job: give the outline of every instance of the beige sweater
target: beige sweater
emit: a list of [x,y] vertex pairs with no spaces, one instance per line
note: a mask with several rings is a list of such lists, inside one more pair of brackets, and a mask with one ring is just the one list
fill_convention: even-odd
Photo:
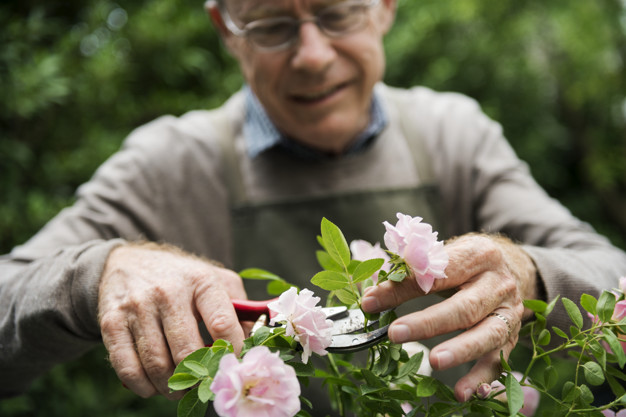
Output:
[[[577,300],[582,292],[597,294],[601,289],[616,287],[618,278],[626,274],[626,255],[547,196],[531,177],[525,164],[518,159],[502,135],[501,127],[486,117],[472,100],[456,94],[440,94],[424,88],[397,90],[378,85],[391,123],[373,145],[359,155],[321,161],[305,161],[272,151],[249,160],[241,132],[244,119],[240,94],[231,99],[218,116],[199,110],[180,117],[164,116],[134,131],[125,142],[122,149],[101,166],[90,181],[79,188],[77,202],[60,213],[31,240],[0,259],[0,397],[22,393],[36,376],[58,362],[72,360],[101,341],[97,317],[97,290],[100,273],[110,249],[124,240],[144,239],[165,241],[232,266],[233,251],[225,164],[233,162],[224,158],[215,127],[216,117],[233,132],[246,194],[256,203],[311,195],[418,186],[420,179],[405,142],[397,139],[403,134],[399,124],[408,122],[425,143],[444,202],[440,212],[447,226],[442,235],[451,236],[476,231],[502,232],[523,243],[537,265],[549,300],[559,294]],[[407,104],[399,107],[387,101],[392,94]],[[553,324],[563,323],[564,313],[556,312]]]

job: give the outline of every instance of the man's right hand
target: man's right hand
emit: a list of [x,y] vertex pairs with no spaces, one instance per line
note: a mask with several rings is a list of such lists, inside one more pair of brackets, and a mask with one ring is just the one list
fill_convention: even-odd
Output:
[[231,303],[231,298],[247,299],[240,276],[234,272],[214,265],[207,261],[174,248],[147,243],[126,245],[115,248],[108,257],[101,279],[99,293],[99,321],[104,344],[108,351],[111,363],[122,383],[134,392],[143,397],[161,394],[171,399],[180,398],[180,393],[170,394],[167,383],[176,365],[189,354],[205,345],[198,327],[198,322],[203,321],[213,339],[225,339],[233,343],[236,353],[242,349],[244,332]]

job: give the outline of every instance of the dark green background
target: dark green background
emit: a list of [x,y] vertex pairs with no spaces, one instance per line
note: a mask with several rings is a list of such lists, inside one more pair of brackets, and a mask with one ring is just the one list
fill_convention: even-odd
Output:
[[[202,8],[202,2],[193,0],[148,0],[37,2],[30,0],[4,0],[0,6],[0,234],[0,253],[27,239],[61,208],[72,203],[75,188],[88,179],[96,167],[117,149],[130,130],[164,113],[179,114],[191,109],[216,107],[241,85],[241,77],[233,60],[223,49]],[[547,191],[621,247],[626,247],[626,10],[621,0],[552,0],[548,1],[460,0],[401,0],[396,25],[386,40],[388,58],[387,83],[397,86],[425,85],[438,90],[460,91],[477,99],[490,116],[502,123],[506,135]],[[60,366],[37,382],[26,396],[0,402],[0,416],[174,416],[175,404],[160,398],[142,400],[123,389],[103,360],[105,353],[100,348],[74,364]]]

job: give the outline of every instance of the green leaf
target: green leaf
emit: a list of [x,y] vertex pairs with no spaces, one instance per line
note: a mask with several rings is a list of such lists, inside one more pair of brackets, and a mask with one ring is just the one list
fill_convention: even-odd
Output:
[[553,332],[559,336],[560,337],[565,339],[569,339],[569,338],[565,332],[558,328],[554,326],[552,328]]
[[508,405],[510,416],[515,416],[518,412],[523,406],[524,402],[524,397],[522,389],[520,384],[517,380],[513,375],[514,374],[508,373],[505,380],[505,385]]
[[580,392],[580,396],[581,400],[587,405],[590,405],[593,401],[594,400],[594,396],[592,392],[587,385],[582,384],[578,388]]
[[333,271],[321,271],[314,276],[311,280],[311,283],[321,288],[329,291],[341,289],[349,285],[349,279],[343,274]]
[[613,313],[616,303],[615,295],[612,293],[604,290],[599,298],[596,309],[597,309],[597,315],[601,322],[609,322],[612,318]]
[[391,390],[385,393],[385,397],[388,398],[404,401],[412,401],[416,399],[414,395],[407,391],[394,389],[396,390]]
[[582,328],[583,324],[583,320],[582,315],[577,305],[572,301],[564,297],[561,299],[567,313],[574,324],[578,329]]
[[512,370],[510,366],[506,360],[505,360],[503,355],[503,351],[501,349],[500,354],[500,363],[503,370],[508,372],[512,372]]
[[199,362],[191,360],[184,360],[183,363],[185,367],[186,367],[193,372],[201,377],[204,377],[208,375],[208,370],[206,366]]
[[620,398],[621,397],[623,401],[624,399],[624,395],[626,394],[626,390],[623,385],[612,376],[607,374],[606,379],[608,384],[616,398]]
[[405,271],[395,271],[390,274],[387,275],[387,278],[392,281],[397,282],[401,282],[405,279],[407,275]]
[[[211,347],[207,347],[196,350],[183,359],[175,368],[174,373],[188,373],[189,369],[184,364],[186,360],[195,361],[207,366],[213,355],[213,351]],[[214,344],[219,342],[219,340],[214,343]]]
[[589,361],[583,365],[585,378],[588,383],[595,386],[601,385],[605,380],[603,371],[601,367],[598,363]]
[[279,280],[275,280],[270,282],[267,284],[266,290],[269,295],[280,295],[294,286],[290,284],[285,281]]
[[253,335],[254,345],[258,346],[262,344],[272,333],[270,329],[266,326],[262,326],[255,331]]
[[178,391],[187,389],[195,385],[199,382],[201,378],[191,374],[187,373],[176,373],[168,379],[168,387],[173,391]]
[[608,343],[610,348],[615,355],[618,361],[620,368],[623,368],[626,363],[626,356],[622,347],[616,335],[612,331],[611,329],[607,328],[603,328],[602,331],[604,340]]
[[559,296],[557,296],[549,303],[546,309],[543,314],[545,315],[543,316],[548,316],[553,310],[559,298]]
[[540,345],[547,345],[549,344],[551,339],[551,335],[550,333],[547,329],[543,329],[539,335],[537,339],[537,343]]
[[200,400],[198,396],[198,388],[193,388],[195,389],[191,390],[179,401],[177,409],[177,417],[204,417],[205,414],[208,407],[208,403],[205,403]]
[[305,364],[301,362],[290,362],[287,364],[293,367],[295,371],[297,376],[314,376],[315,374],[315,368],[312,363],[313,362],[307,362],[309,363]]
[[367,369],[362,369],[360,370],[361,374],[369,386],[376,387],[386,387],[386,384],[377,376],[374,373]]
[[338,272],[344,272],[344,268],[340,264],[333,260],[333,258],[325,251],[318,250],[316,253],[316,257],[318,262],[323,269],[326,270]]
[[419,369],[421,365],[422,360],[425,352],[421,351],[416,354],[410,357],[409,361],[405,363],[405,364],[401,366],[398,375],[393,379],[397,380],[401,379],[409,375],[415,374]]
[[582,294],[580,302],[582,307],[588,312],[592,314],[592,315],[596,315],[596,313],[597,299],[594,297],[588,294],[584,293],[585,294]]
[[349,265],[351,257],[349,247],[343,234],[337,226],[324,217],[321,223],[321,233],[324,246],[326,250],[334,261],[346,267]]
[[562,393],[562,400],[565,402],[571,402],[578,398],[579,394],[580,393],[575,384],[571,381],[566,381],[563,386]]
[[213,399],[214,395],[212,391],[210,389],[211,383],[212,385],[212,380],[207,378],[201,382],[198,388],[198,396],[199,400],[205,403]]
[[416,395],[423,398],[432,396],[436,392],[438,387],[436,380],[430,377],[424,376],[421,380],[417,386]]
[[283,281],[283,279],[277,275],[265,270],[256,268],[249,268],[241,271],[239,273],[240,276],[245,279],[256,280],[279,280]]
[[350,306],[354,304],[358,301],[356,296],[350,289],[346,287],[335,291],[334,295],[344,304],[348,306]]
[[547,306],[547,303],[541,300],[529,299],[531,300],[524,300],[523,303],[525,307],[537,313],[542,313],[546,310]]
[[602,369],[606,369],[607,352],[604,347],[596,340],[591,341],[589,346],[592,353],[601,367]]
[[553,366],[547,366],[544,371],[543,378],[544,376],[544,384],[547,390],[553,387],[558,381],[558,373],[557,369]]
[[361,262],[356,268],[353,274],[353,282],[360,282],[370,277],[382,267],[384,263],[384,259],[376,258]]

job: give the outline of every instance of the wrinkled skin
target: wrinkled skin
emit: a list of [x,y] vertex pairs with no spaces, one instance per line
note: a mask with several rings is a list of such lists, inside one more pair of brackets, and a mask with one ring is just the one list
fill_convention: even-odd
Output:
[[171,399],[178,399],[182,393],[170,394],[167,382],[177,364],[189,354],[205,345],[198,328],[198,322],[203,320],[213,340],[220,338],[230,340],[238,353],[243,345],[244,333],[229,298],[246,299],[241,279],[235,272],[224,269],[175,249],[148,244],[121,246],[113,250],[109,256],[101,279],[99,298],[99,319],[103,341],[109,353],[110,362],[124,385],[142,397],[146,397],[161,394]]
[[[524,309],[523,300],[537,297],[536,270],[532,261],[522,249],[505,238],[485,235],[469,234],[447,243],[445,247],[450,259],[446,271],[447,279],[436,279],[431,292],[454,291],[453,295],[426,309],[403,316],[394,321],[389,329],[389,339],[395,343],[423,340],[457,330],[465,330],[461,334],[434,347],[429,356],[431,366],[436,370],[444,370],[470,361],[477,360],[470,372],[455,384],[455,396],[460,401],[466,401],[474,394],[481,383],[490,383],[500,375],[500,350],[506,359],[516,344],[522,320],[532,313]],[[377,312],[397,306],[410,299],[425,295],[414,278],[409,277],[400,283],[388,281],[376,287],[369,287],[362,302],[363,309],[368,312]],[[488,315],[495,311],[508,319],[511,330],[504,320]]]

